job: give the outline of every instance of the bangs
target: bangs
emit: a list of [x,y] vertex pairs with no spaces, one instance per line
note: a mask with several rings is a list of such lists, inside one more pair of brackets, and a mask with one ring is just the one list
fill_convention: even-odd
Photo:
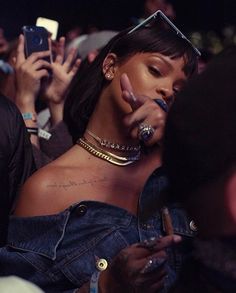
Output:
[[[144,53],[157,52],[172,59],[182,58],[183,56],[185,64],[183,70],[187,77],[191,75],[196,71],[197,65],[197,58],[196,53],[185,39],[183,39],[171,30],[155,27],[145,27],[141,29],[136,31],[131,34],[123,35],[122,38],[117,40],[112,49],[112,50],[121,60],[138,53]],[[126,56],[125,58],[121,57]]]

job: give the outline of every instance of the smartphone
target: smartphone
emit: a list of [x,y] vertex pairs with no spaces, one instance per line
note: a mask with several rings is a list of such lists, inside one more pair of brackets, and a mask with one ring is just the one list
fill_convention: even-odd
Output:
[[51,39],[54,40],[56,40],[58,32],[59,23],[57,21],[50,19],[42,17],[38,17],[36,21],[36,26],[40,26],[45,28],[51,35]]
[[[48,36],[48,32],[44,27],[36,26],[24,26],[22,29],[25,39],[25,52],[27,58],[29,56],[34,52],[46,51],[49,50]],[[50,57],[46,57],[45,60],[49,62],[50,62]]]

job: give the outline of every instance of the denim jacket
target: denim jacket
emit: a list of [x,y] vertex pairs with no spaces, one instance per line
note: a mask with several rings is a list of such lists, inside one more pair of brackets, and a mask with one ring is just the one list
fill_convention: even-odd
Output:
[[[16,275],[35,283],[47,292],[72,292],[87,282],[96,270],[96,260],[103,258],[109,263],[120,250],[134,243],[142,241],[151,237],[157,237],[165,234],[160,211],[154,208],[160,193],[167,185],[166,177],[158,172],[154,172],[148,180],[140,197],[138,215],[134,216],[122,208],[99,202],[91,201],[85,201],[74,204],[62,212],[54,215],[29,217],[11,217],[7,246],[0,249],[0,275]],[[194,234],[189,225],[189,221],[181,209],[174,207],[169,207],[175,233],[190,239]],[[167,292],[170,285],[175,281],[176,273],[181,265],[184,254],[181,248],[169,249],[168,276],[163,292]]]

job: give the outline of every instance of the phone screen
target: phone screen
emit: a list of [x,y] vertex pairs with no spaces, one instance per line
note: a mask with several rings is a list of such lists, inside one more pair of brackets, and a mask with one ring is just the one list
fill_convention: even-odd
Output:
[[36,26],[41,26],[45,28],[51,35],[51,39],[54,40],[56,40],[58,31],[59,23],[57,21],[50,19],[42,17],[38,17],[36,21]]

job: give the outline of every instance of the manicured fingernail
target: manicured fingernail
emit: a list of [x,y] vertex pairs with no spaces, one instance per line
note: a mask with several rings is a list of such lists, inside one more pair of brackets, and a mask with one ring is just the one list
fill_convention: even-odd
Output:
[[134,92],[129,92],[131,99],[132,97],[133,102],[136,102],[137,100],[134,94],[132,93]]
[[163,111],[168,112],[169,108],[166,102],[160,99],[154,99],[155,102],[160,106]]

